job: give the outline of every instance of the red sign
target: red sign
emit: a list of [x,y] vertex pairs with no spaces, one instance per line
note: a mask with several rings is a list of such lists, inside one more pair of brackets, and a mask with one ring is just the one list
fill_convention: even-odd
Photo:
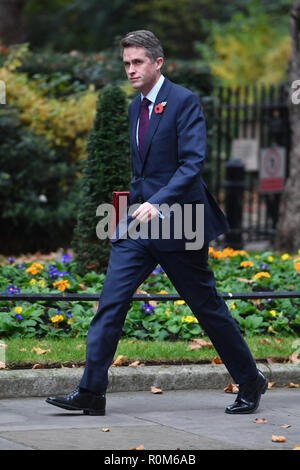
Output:
[[286,153],[285,148],[281,147],[272,147],[274,148],[261,149],[260,170],[259,192],[263,193],[277,193],[282,191],[284,186],[285,179],[286,157]]

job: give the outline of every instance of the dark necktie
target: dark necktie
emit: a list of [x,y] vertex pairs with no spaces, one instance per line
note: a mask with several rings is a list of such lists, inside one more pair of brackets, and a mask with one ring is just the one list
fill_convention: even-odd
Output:
[[140,156],[142,156],[143,150],[144,140],[146,132],[147,127],[149,123],[149,113],[148,106],[150,105],[151,101],[146,98],[143,98],[141,105],[139,120],[138,138],[139,144],[139,150]]

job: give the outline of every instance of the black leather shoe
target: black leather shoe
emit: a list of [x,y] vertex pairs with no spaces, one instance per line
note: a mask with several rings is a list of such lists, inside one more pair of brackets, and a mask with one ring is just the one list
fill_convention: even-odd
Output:
[[105,411],[106,399],[105,394],[97,395],[91,392],[87,391],[82,392],[78,386],[75,390],[66,396],[62,397],[47,397],[46,402],[55,406],[68,410],[78,411],[79,410],[83,410],[83,413],[89,415],[105,415]]
[[236,399],[234,403],[226,408],[225,412],[231,414],[245,414],[254,412],[258,408],[261,396],[266,391],[268,384],[266,379],[262,372],[258,370],[257,378],[253,381],[244,384],[239,387],[239,391]]

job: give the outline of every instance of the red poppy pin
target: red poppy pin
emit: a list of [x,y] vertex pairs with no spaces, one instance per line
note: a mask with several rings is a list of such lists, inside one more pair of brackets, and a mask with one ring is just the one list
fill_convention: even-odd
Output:
[[154,107],[154,110],[156,114],[161,114],[163,112],[165,105],[166,107],[167,102],[162,102],[158,104]]

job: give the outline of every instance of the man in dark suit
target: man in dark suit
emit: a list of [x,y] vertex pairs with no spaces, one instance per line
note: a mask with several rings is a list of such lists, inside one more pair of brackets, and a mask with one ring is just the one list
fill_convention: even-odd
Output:
[[[227,414],[250,413],[257,409],[261,396],[267,388],[267,381],[259,370],[235,322],[231,316],[223,299],[216,291],[213,272],[208,269],[208,243],[227,230],[228,225],[224,215],[208,191],[201,177],[205,156],[206,140],[205,121],[198,97],[188,90],[171,82],[162,75],[163,51],[159,40],[149,31],[141,30],[127,34],[121,43],[125,70],[130,83],[140,93],[129,106],[132,168],[129,207],[113,236],[109,264],[97,311],[90,325],[87,340],[86,366],[79,387],[65,397],[49,397],[47,402],[65,409],[83,410],[85,414],[105,414],[105,394],[108,382],[108,370],[112,362],[133,294],[159,263],[179,293],[186,302],[210,339],[235,382],[239,384],[239,393],[234,403],[226,408]],[[193,228],[196,238],[193,246],[187,224]],[[178,221],[178,214],[169,208],[176,204],[182,219]],[[156,227],[155,236],[151,237],[151,225],[155,221]],[[167,220],[168,225],[167,238],[163,228]],[[199,243],[197,232],[199,225],[202,230]],[[137,225],[142,229],[138,237]],[[200,223],[198,215],[202,215]]]

